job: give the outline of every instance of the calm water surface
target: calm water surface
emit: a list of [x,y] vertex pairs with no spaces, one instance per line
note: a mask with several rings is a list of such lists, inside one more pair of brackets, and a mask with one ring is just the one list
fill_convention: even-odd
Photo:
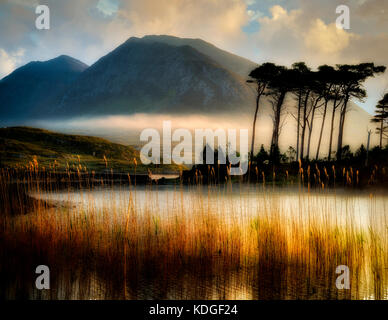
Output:
[[[32,196],[71,206],[74,212],[82,213],[92,211],[102,215],[107,219],[107,212],[116,217],[110,223],[124,223],[126,209],[130,200],[141,213],[149,212],[161,219],[173,219],[180,214],[186,214],[187,218],[195,220],[196,216],[208,212],[221,218],[225,223],[247,225],[258,215],[277,215],[286,224],[292,225],[293,220],[303,221],[307,224],[312,220],[326,226],[334,226],[367,231],[371,228],[382,237],[381,241],[385,246],[388,224],[388,195],[383,192],[369,192],[341,190],[309,190],[296,187],[279,188],[270,186],[237,184],[220,186],[186,186],[160,185],[131,187],[123,186],[96,187],[91,190],[67,190],[59,192],[41,192]],[[343,298],[374,299],[376,290],[375,285],[365,276],[349,294],[340,292],[334,286],[336,275],[334,271],[320,279],[298,279],[298,270],[281,269],[276,276],[273,271],[244,268],[220,274],[204,271],[199,280],[195,274],[178,271],[162,276],[157,279],[142,279],[132,291],[132,298],[185,299],[329,299]],[[88,275],[85,285],[89,287],[87,298],[101,298],[107,295],[104,285],[92,275]],[[385,252],[382,293],[380,298],[388,299],[387,277],[388,253]],[[79,297],[80,284],[76,283],[74,290],[75,296]],[[371,273],[373,266],[368,265],[366,273]]]

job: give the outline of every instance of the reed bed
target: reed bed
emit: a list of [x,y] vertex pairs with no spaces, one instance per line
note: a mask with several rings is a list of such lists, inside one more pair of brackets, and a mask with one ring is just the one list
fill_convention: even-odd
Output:
[[[48,171],[43,175],[35,165],[34,169],[14,180],[12,171],[2,170],[0,176],[0,196],[3,203],[0,221],[0,294],[3,299],[233,299],[388,299],[388,203],[386,195],[337,195],[335,190],[321,189],[313,191],[300,185],[292,193],[259,183],[246,184],[229,182],[221,185],[178,185],[166,187],[156,185],[138,186],[129,178],[127,184],[115,185],[108,176],[97,183],[92,178],[80,180],[80,173],[68,174],[67,179],[57,182]],[[51,290],[35,290],[35,267],[43,264],[50,266]],[[338,290],[335,285],[338,265],[350,267],[350,290]],[[365,208],[358,208],[357,197],[364,197]],[[18,208],[22,214],[10,214]]]

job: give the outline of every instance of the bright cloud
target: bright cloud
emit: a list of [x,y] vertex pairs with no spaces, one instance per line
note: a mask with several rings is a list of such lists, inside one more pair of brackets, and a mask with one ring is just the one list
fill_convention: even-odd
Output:
[[20,49],[15,52],[10,54],[5,51],[4,49],[0,48],[0,79],[12,72],[16,67],[20,61],[24,54],[24,49]]
[[313,51],[313,53],[326,55],[337,54],[347,47],[349,44],[352,34],[342,29],[337,28],[334,23],[327,25],[320,19],[316,19],[312,24],[310,28],[304,36],[304,42],[307,48]]
[[243,35],[241,30],[243,26],[249,22],[249,15],[246,8],[246,4],[242,1],[236,0],[199,0],[195,1],[187,0],[175,0],[163,1],[143,0],[127,2],[120,8],[119,12],[120,20],[128,22],[128,32],[133,35],[140,36],[148,34],[166,34],[187,37],[203,38],[218,45],[230,45],[240,40]]
[[338,58],[343,50],[349,46],[351,40],[354,35],[342,29],[338,29],[334,23],[327,24],[322,20],[306,13],[302,9],[292,10],[288,11],[279,5],[275,5],[270,10],[271,16],[259,18],[259,22],[261,26],[261,30],[256,36],[256,41],[260,50],[264,53],[266,59],[272,58],[281,63],[290,64],[295,61],[303,60],[310,64],[316,65],[326,63],[339,63]]

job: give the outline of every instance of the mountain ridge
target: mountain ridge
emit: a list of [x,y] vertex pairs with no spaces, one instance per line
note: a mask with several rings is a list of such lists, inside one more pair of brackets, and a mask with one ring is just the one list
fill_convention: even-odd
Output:
[[11,119],[29,119],[39,114],[43,114],[50,111],[67,89],[68,85],[80,74],[85,70],[88,66],[80,61],[71,57],[65,55],[61,55],[57,57],[46,61],[32,61],[14,71],[10,74],[0,80],[0,117]]
[[212,44],[199,38],[181,38],[169,35],[147,35],[141,38],[134,37],[130,37],[126,42],[135,40],[161,42],[176,46],[189,45],[198,51],[208,56],[222,66],[245,78],[254,67],[258,64],[247,59],[219,48]]
[[[150,35],[142,38],[130,37],[113,51],[102,57],[90,67],[73,58],[63,55],[45,62],[33,61],[0,80],[0,113],[2,124],[10,125],[6,122],[9,115],[19,116],[19,124],[25,124],[26,120],[44,119],[48,127],[54,128],[52,120],[65,121],[83,117],[87,119],[102,118],[112,115],[131,116],[140,113],[158,115],[170,114],[175,115],[201,115],[209,118],[229,116],[236,119],[237,123],[241,123],[241,116],[247,118],[247,129],[251,126],[251,118],[254,113],[254,94],[245,82],[250,69],[256,67],[255,63],[222,50],[203,40],[160,35]],[[39,81],[31,81],[26,77],[22,78],[37,86],[37,94],[29,98],[39,100],[39,104],[33,105],[26,103],[16,106],[15,110],[9,110],[4,103],[4,92],[1,87],[19,72],[35,66],[49,65],[55,61],[60,62],[73,71],[68,78],[61,80],[61,90],[52,90],[47,82],[43,82],[43,88]],[[370,114],[358,105],[352,102],[352,110],[347,117],[345,139],[347,144],[356,145],[365,140],[366,130],[370,125]],[[257,140],[264,142],[271,134],[271,108],[267,99],[263,99],[259,110]],[[295,123],[290,117],[285,130],[287,134],[282,134],[283,148],[291,144],[295,133]],[[29,96],[15,88],[12,95],[18,99]],[[114,135],[112,129],[105,128],[103,135],[110,138]],[[100,136],[102,128],[94,127],[91,134]],[[39,98],[39,92],[50,92],[49,98]],[[230,68],[230,61],[236,61],[234,67]],[[363,130],[357,130],[353,127],[355,123]],[[247,71],[234,72],[243,69],[244,65]],[[315,128],[319,128],[319,116]],[[325,134],[329,124],[325,123]],[[288,107],[294,108],[291,102]],[[81,81],[85,82],[81,85],[77,85]]]
[[[91,114],[131,114],[139,112],[184,113],[221,111],[232,112],[242,105],[250,106],[254,99],[253,90],[246,85],[245,79],[231,71],[226,69],[208,56],[188,45],[175,46],[162,42],[145,40],[137,38],[130,38],[85,70],[73,84],[62,100],[59,109],[61,115],[73,114],[74,109],[79,110],[80,115]],[[106,107],[109,106],[109,112]]]

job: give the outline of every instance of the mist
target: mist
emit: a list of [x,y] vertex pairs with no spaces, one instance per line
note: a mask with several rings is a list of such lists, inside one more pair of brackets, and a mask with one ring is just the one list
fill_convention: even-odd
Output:
[[[157,129],[162,137],[163,121],[171,121],[173,131],[179,128],[187,129],[192,132],[196,129],[237,129],[248,129],[251,139],[253,115],[243,114],[237,117],[229,115],[221,116],[195,114],[191,115],[174,115],[136,114],[132,115],[75,118],[64,120],[44,120],[30,121],[26,125],[71,134],[88,135],[102,137],[114,142],[133,146],[139,149],[146,143],[140,141],[140,133],[145,129],[150,128]],[[347,117],[345,128],[344,145],[349,145],[354,152],[362,143],[366,147],[368,130],[372,130],[371,141],[371,146],[378,145],[378,136],[375,132],[375,127],[370,121],[370,115],[361,109],[354,105]],[[262,143],[267,150],[270,145],[272,130],[272,119],[268,108],[263,108],[259,113],[257,123],[255,149],[257,153]],[[284,123],[281,131],[279,147],[283,153],[291,146],[295,147],[296,141],[296,121],[291,115],[292,109],[290,106],[284,116]],[[318,115],[313,129],[310,157],[315,158],[317,144],[322,118]],[[322,141],[320,157],[326,157],[329,143],[330,123],[326,119]],[[333,146],[335,150],[338,125],[334,125]]]

